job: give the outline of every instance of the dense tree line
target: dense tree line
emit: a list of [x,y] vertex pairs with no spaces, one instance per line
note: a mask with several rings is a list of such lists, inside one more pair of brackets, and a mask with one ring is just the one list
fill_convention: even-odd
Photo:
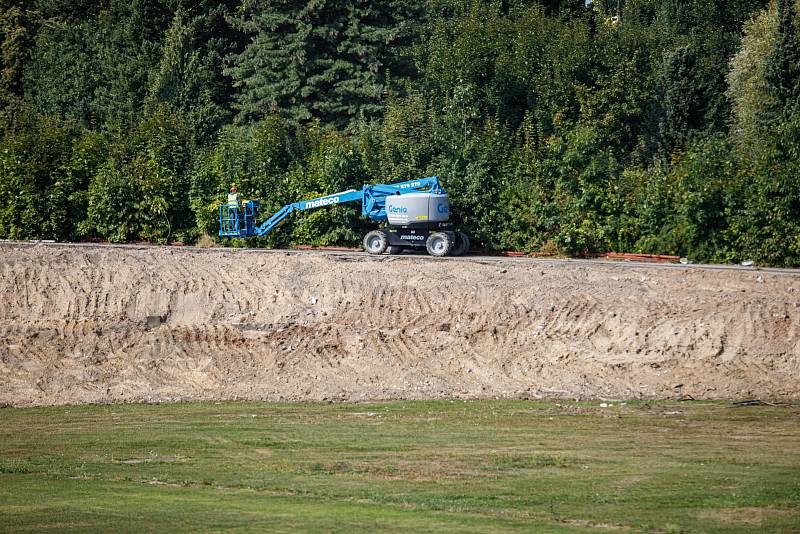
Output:
[[[480,247],[548,251],[577,255],[611,250],[681,254],[695,261],[754,261],[774,265],[800,265],[800,18],[797,0],[574,0],[376,0],[99,0],[0,0],[0,237],[69,240],[98,236],[109,240],[194,241],[204,234],[215,236],[217,207],[232,181],[246,197],[260,198],[267,212],[291,201],[362,185],[438,174],[447,186],[456,216]],[[367,224],[353,207],[341,206],[292,218],[263,244],[355,244]]]

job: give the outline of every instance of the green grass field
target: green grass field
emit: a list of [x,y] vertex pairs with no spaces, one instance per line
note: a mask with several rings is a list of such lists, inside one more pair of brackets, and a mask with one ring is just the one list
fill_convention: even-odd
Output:
[[603,530],[678,532],[800,532],[800,408],[738,407],[722,403],[631,403],[602,408],[596,403],[548,403],[513,401],[443,401],[345,405],[284,405],[243,403],[156,405],[126,405],[0,410],[0,529],[11,531],[123,531],[228,530],[284,532],[425,531],[510,531],[561,532]]

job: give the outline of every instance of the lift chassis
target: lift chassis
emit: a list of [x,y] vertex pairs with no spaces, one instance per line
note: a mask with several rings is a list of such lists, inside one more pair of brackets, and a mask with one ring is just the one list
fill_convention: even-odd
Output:
[[413,249],[425,251],[434,256],[459,256],[465,254],[469,248],[469,239],[465,233],[455,230],[449,223],[430,223],[424,224],[401,226],[388,226],[368,233],[364,239],[364,249],[371,254],[381,254],[385,252],[394,255],[408,249]]

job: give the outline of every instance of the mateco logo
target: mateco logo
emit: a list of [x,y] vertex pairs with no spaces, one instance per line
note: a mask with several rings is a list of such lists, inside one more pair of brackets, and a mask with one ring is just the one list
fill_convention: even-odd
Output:
[[402,235],[401,234],[400,239],[405,240],[409,240],[420,241],[425,240],[424,236],[420,235]]
[[324,198],[318,200],[306,202],[303,209],[308,209],[337,204],[340,202],[340,198],[337,196],[332,197]]

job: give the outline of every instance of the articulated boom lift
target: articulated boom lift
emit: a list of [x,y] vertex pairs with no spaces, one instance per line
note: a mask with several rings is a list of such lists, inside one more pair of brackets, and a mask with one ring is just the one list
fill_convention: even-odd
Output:
[[352,202],[362,202],[362,215],[372,220],[386,224],[383,228],[369,232],[364,238],[364,249],[371,254],[398,254],[408,248],[426,249],[432,256],[463,255],[469,248],[469,239],[463,232],[452,230],[449,221],[449,203],[447,195],[437,176],[392,184],[366,184],[359,190],[353,189],[309,200],[301,201],[285,205],[260,225],[256,223],[260,210],[260,201],[248,200],[240,206],[227,204],[219,207],[220,236],[233,237],[265,236],[291,213],[310,210],[333,205]]

